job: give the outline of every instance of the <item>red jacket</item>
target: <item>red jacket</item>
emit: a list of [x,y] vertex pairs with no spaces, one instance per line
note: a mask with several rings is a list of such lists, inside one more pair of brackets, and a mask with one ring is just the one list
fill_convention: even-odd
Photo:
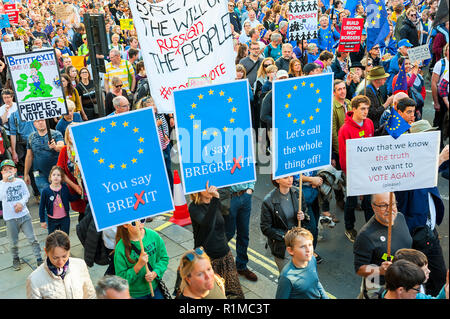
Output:
[[344,125],[340,129],[338,134],[339,148],[339,157],[341,168],[346,174],[346,139],[366,138],[374,136],[374,126],[372,121],[368,118],[365,119],[362,126],[358,125],[352,118],[354,112],[352,111],[347,112]]

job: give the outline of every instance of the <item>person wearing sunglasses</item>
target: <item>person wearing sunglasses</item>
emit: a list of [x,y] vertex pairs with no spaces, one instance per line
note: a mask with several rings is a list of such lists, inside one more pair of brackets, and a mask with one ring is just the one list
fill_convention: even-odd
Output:
[[115,111],[115,109],[112,101],[115,97],[120,96],[126,97],[128,99],[127,91],[123,88],[123,83],[119,76],[114,76],[111,81],[111,90],[106,94],[105,101],[105,114],[110,114]]
[[408,39],[411,44],[415,47],[420,45],[417,27],[417,23],[418,21],[417,16],[417,12],[416,8],[413,6],[406,11],[406,18],[400,30],[399,36],[400,35],[399,39]]
[[225,222],[222,214],[218,191],[216,186],[210,186],[208,180],[205,190],[201,192],[190,194],[190,199],[189,210],[192,223],[195,247],[204,247],[204,251],[210,256],[212,266],[215,272],[225,280],[225,289],[227,298],[245,299],[240,283],[234,258],[229,247],[226,235]]
[[202,247],[199,247],[185,252],[181,258],[179,268],[178,268],[181,279],[180,285],[176,299],[226,299],[224,283],[224,280],[214,272],[209,256],[205,253]]
[[[127,280],[129,284],[129,289],[131,297],[138,299],[164,299],[159,283],[167,269],[169,259],[163,239],[153,230],[144,227],[145,219],[142,219],[123,225],[117,227],[116,245],[114,253],[114,260],[115,274]],[[151,296],[149,284],[153,286],[154,297]],[[141,239],[145,251],[141,251],[141,247],[140,243]],[[149,272],[145,271],[148,264]]]

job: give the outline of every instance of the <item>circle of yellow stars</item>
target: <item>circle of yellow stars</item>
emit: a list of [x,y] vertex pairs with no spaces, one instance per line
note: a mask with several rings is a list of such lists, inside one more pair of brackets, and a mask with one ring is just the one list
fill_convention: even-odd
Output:
[[396,130],[401,126],[401,122],[399,117],[396,115],[392,115],[397,121],[397,125],[394,127],[388,125],[387,127],[390,131],[392,130]]
[[[287,115],[288,118],[291,119],[293,124],[301,123],[302,125],[306,124],[306,123],[309,118],[309,121],[313,121],[314,117],[314,115],[307,116],[303,118],[300,119],[296,117],[290,112],[291,106],[288,102],[284,106],[285,110],[288,112]],[[295,92],[293,93],[289,92],[286,96],[288,100],[292,99],[294,93],[299,92],[299,88],[296,84],[291,89]],[[315,91],[315,94],[320,94],[320,89],[314,89],[314,84],[312,81],[308,86]],[[320,109],[318,105],[315,109],[315,113],[312,114],[314,114],[319,113]],[[302,82],[301,83],[301,87],[307,87],[307,83],[304,81]],[[317,104],[323,103],[322,102],[322,97],[321,99],[320,96],[317,99]]]
[[[101,143],[101,138],[103,134],[105,134],[108,126],[106,127],[101,126],[99,129],[98,135],[94,136],[92,140],[94,144],[94,148],[91,152],[95,155],[93,156],[98,155],[100,158],[97,160],[100,165],[106,165],[110,170],[117,168],[126,169],[128,165],[132,165],[137,163],[138,159],[137,160],[138,155],[132,156],[132,159],[128,162],[124,162],[117,164],[110,162],[107,166],[108,162],[100,154],[100,150],[96,147],[101,147],[96,143]],[[109,123],[110,129],[121,125],[125,128],[130,127],[129,122],[125,121],[119,124],[113,120]],[[137,134],[138,138],[137,139],[140,144],[144,142],[144,138],[138,134],[139,132],[139,128],[134,126],[133,130],[133,134]],[[139,154],[143,154],[144,150],[141,146],[136,153]]]
[[[221,90],[215,94],[219,94],[219,96],[224,97],[226,100],[230,105],[231,116],[229,120],[228,119],[229,125],[230,126],[225,125],[222,129],[223,132],[227,132],[231,125],[235,123],[235,118],[233,117],[233,113],[236,113],[238,109],[232,104],[233,102],[233,98],[231,97],[225,97],[227,96],[223,90]],[[198,99],[197,103],[204,99],[205,95],[201,94],[200,93],[197,97]],[[215,90],[211,89],[207,91],[207,95],[211,95],[212,97],[215,93]],[[189,117],[191,120],[195,120],[196,115],[194,110],[193,113],[190,114]],[[217,129],[213,129],[212,134],[215,138],[219,133]],[[189,106],[193,109],[193,110],[197,108],[198,105],[194,102]],[[202,135],[205,136],[209,133],[206,129],[202,131]],[[199,126],[199,125],[194,123],[193,128],[198,130]]]

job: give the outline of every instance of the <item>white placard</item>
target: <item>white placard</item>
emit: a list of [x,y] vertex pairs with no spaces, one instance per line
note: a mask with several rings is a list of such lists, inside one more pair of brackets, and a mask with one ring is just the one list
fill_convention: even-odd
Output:
[[55,55],[54,49],[49,50],[43,50],[21,54],[6,56],[6,61],[10,70],[11,78],[16,97],[17,104],[20,116],[23,121],[32,121],[42,119],[54,118],[68,113],[63,90],[61,84],[59,70]]
[[21,53],[25,53],[25,48],[23,40],[17,40],[19,41],[1,42],[2,49],[5,56],[8,55],[18,54]]
[[438,159],[439,153],[440,131],[404,134],[397,139],[393,139],[390,135],[386,136],[361,139],[351,139],[346,141],[347,153],[347,196],[352,196],[383,193],[384,192],[400,191],[433,187],[437,186]]
[[411,63],[415,62],[416,61],[423,61],[429,59],[431,59],[431,54],[429,48],[427,44],[424,45],[411,48],[408,49],[408,55]]
[[293,1],[289,2],[289,12],[288,16],[289,24],[289,41],[297,41],[315,39],[318,37],[318,0],[304,0],[302,1]]
[[149,79],[150,91],[160,112],[169,113],[174,112],[173,91],[188,88],[188,78],[197,77],[209,77],[214,85],[234,80],[236,72],[233,50],[233,42],[228,11],[226,1],[212,0],[198,0],[182,1],[166,0],[156,3],[151,3],[145,0],[129,0],[129,5],[132,13],[143,58],[147,73],[152,75]]

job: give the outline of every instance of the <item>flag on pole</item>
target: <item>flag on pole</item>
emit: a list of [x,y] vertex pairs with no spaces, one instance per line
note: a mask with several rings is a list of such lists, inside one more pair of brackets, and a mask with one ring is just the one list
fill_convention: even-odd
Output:
[[403,60],[403,63],[398,74],[396,82],[394,87],[393,94],[395,94],[399,92],[403,92],[407,94],[408,87],[407,84],[407,77],[405,69],[405,63]]
[[377,44],[384,45],[384,41],[390,31],[388,19],[387,18],[388,16],[384,2],[380,0],[367,0],[367,50],[369,51]]

